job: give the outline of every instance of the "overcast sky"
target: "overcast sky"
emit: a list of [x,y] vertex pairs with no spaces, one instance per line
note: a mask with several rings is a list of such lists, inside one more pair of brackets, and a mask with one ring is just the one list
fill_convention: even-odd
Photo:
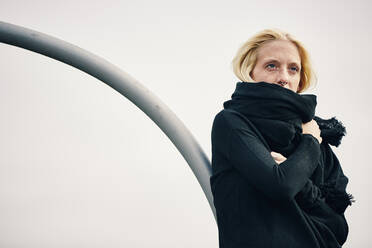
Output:
[[[207,201],[194,175],[181,155],[162,131],[135,105],[104,83],[72,67],[38,54],[0,43],[0,156],[0,247],[178,247],[218,247],[217,225]],[[207,155],[211,158],[210,130],[215,114],[222,109],[222,103],[230,98],[238,80],[233,74],[230,63],[240,45],[257,32],[266,28],[279,28],[289,32],[304,43],[310,54],[318,79],[317,88],[306,92],[318,95],[317,115],[324,118],[336,117],[345,125],[347,133],[339,147],[333,148],[349,181],[347,191],[353,194],[357,202],[346,210],[345,215],[349,224],[349,237],[344,247],[368,247],[370,241],[369,232],[372,219],[370,208],[372,201],[370,157],[371,88],[371,4],[368,0],[340,1],[195,1],[133,1],[71,1],[32,1],[0,0],[0,20],[33,29],[54,36],[83,48],[113,63],[138,80],[167,104],[192,132]]]

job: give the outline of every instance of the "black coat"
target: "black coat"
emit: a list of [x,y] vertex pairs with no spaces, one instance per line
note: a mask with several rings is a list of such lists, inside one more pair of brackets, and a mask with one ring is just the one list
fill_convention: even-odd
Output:
[[246,115],[234,110],[225,108],[215,116],[212,129],[212,164],[213,174],[210,180],[216,209],[219,234],[219,248],[266,247],[285,248],[296,247],[307,248],[340,247],[346,240],[348,233],[348,225],[343,212],[350,203],[350,196],[345,191],[348,179],[343,173],[339,162],[328,143],[324,141],[320,144],[312,135],[296,133],[297,140],[295,148],[287,155],[287,159],[279,165],[275,162],[270,153],[273,149],[265,134],[260,131]]

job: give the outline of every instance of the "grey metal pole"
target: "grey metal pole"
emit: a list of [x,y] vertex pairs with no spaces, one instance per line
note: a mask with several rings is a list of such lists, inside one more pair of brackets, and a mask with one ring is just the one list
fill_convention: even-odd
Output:
[[213,197],[211,191],[209,180],[211,173],[211,165],[208,158],[193,136],[178,117],[159,98],[130,75],[107,61],[83,49],[64,41],[36,31],[19,26],[3,22],[0,22],[0,42],[19,47],[44,55],[70,65],[89,74],[110,86],[131,101],[156,123],[159,127],[168,137],[177,148],[189,165],[202,188],[208,201],[216,221],[216,211],[213,204]]

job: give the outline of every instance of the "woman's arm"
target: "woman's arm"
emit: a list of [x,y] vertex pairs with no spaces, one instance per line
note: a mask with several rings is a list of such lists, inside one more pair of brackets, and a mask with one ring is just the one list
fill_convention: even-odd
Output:
[[344,215],[345,209],[354,201],[352,195],[346,192],[346,187],[349,179],[344,175],[339,161],[329,145],[326,142],[321,144],[322,159],[324,166],[324,182],[318,187],[309,179],[302,190],[297,194],[295,198],[300,207],[306,211],[310,216],[314,216],[328,226],[332,230],[341,246],[346,241],[348,234],[348,225]]
[[270,153],[258,138],[253,131],[247,128],[233,128],[229,130],[228,147],[228,158],[231,162],[232,166],[240,172],[248,181],[251,185],[261,191],[267,196],[273,199],[279,199],[292,200],[297,193],[303,188],[308,179],[312,174],[318,164],[320,156],[320,151],[319,142],[310,134],[302,134],[301,139],[297,148],[284,162],[279,165],[275,162]]
[[322,161],[324,165],[324,182],[320,183],[319,187],[317,186],[309,179],[302,190],[296,195],[296,199],[302,208],[306,209],[311,208],[312,204],[319,198],[325,198],[325,202],[338,214],[343,214],[348,206],[351,205],[354,200],[352,195],[346,192],[346,187],[348,182],[348,178],[344,174],[341,167],[339,161],[329,145],[326,143],[322,143],[321,146],[322,157]]
[[[348,224],[345,218],[344,212],[347,206],[352,204],[351,203],[352,196],[345,191],[348,180],[346,176],[343,173],[339,161],[329,145],[325,143],[321,143],[322,159],[325,169],[325,183],[321,184],[321,187],[316,186],[310,178],[295,198],[300,207],[313,218],[315,217],[316,219],[326,225],[332,231],[340,245],[344,244],[347,238],[349,230]],[[282,154],[274,152],[270,152],[275,161],[279,164],[285,161],[286,159]],[[319,177],[324,173],[320,173]]]
[[338,159],[335,154],[332,150],[329,144],[325,143],[321,148],[324,165],[324,173],[325,177],[324,184],[320,185],[320,188],[327,202],[337,213],[341,214],[345,212],[346,208],[354,202],[353,196],[345,191],[349,180],[344,174]]

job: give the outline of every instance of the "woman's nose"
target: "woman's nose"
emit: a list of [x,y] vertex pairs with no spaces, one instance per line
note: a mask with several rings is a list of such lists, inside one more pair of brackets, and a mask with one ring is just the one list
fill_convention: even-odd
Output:
[[282,81],[288,82],[289,80],[289,75],[287,71],[288,70],[284,70],[282,68],[279,72],[277,80],[277,82]]

